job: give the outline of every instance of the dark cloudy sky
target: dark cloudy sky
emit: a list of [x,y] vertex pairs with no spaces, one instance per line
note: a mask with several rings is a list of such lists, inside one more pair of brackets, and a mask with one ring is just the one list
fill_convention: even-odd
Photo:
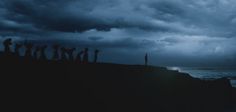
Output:
[[107,62],[111,62],[137,64],[142,64],[145,52],[149,52],[151,64],[156,65],[181,66],[236,66],[236,0],[0,0],[0,40],[11,37],[16,41],[28,40],[40,44],[60,43],[66,46],[74,46],[80,49],[85,47],[89,47],[91,51],[97,48],[101,49],[101,53],[100,60]]

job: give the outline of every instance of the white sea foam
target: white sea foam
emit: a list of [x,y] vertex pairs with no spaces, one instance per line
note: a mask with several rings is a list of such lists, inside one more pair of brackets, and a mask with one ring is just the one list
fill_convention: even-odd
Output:
[[226,77],[230,79],[231,79],[231,83],[235,88],[236,86],[236,68],[209,68],[193,67],[167,67],[171,70],[179,70],[177,71],[188,73],[193,77],[204,79],[215,79],[219,78]]

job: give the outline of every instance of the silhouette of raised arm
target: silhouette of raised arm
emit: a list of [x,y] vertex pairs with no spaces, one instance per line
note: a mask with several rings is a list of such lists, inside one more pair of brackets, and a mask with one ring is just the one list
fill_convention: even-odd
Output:
[[69,60],[72,61],[74,60],[73,54],[76,49],[74,48],[70,48],[72,49],[65,49],[66,52],[69,57]]

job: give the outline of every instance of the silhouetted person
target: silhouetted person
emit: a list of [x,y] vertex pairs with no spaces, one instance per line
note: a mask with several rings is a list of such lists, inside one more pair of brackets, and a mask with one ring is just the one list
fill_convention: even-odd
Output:
[[94,63],[97,63],[98,56],[99,50],[96,49],[94,52]]
[[32,57],[32,52],[33,44],[29,43],[25,43],[25,49],[26,47],[25,56],[26,59],[31,59]]
[[78,53],[76,58],[76,62],[79,63],[81,63],[81,57],[83,53],[83,51],[82,51]]
[[67,60],[66,54],[66,50],[63,46],[61,49],[61,60]]
[[149,65],[148,64],[148,54],[146,52],[145,59],[145,66]]
[[83,63],[88,63],[88,48],[85,48],[83,54],[83,61],[82,59]]
[[45,55],[45,51],[47,47],[47,45],[45,45],[41,47],[40,50],[40,59],[43,60],[47,60],[46,53]]
[[18,56],[16,57],[20,56],[19,49],[24,45],[20,44],[16,43],[18,44],[15,44],[15,51],[14,49],[15,56]]
[[60,46],[56,44],[54,45],[53,46],[53,55],[52,60],[58,60],[59,58],[59,48]]
[[40,46],[37,46],[35,49],[34,54],[33,52],[34,59],[38,59],[39,54],[40,50]]
[[65,49],[67,54],[68,54],[70,62],[71,61],[75,60],[74,59],[73,54],[76,49],[74,48],[70,48],[72,49]]
[[8,55],[12,53],[11,52],[10,45],[12,45],[12,39],[10,38],[8,39],[7,39],[3,41],[4,49],[4,53]]

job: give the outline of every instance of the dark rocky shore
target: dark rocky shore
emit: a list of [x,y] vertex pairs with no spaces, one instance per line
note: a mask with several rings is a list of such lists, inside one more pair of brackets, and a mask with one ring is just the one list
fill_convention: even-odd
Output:
[[[229,80],[225,78],[223,78],[211,81],[206,81],[191,77],[189,74],[181,73],[169,70],[163,67],[159,67],[135,65],[125,65],[101,63],[93,64],[79,64],[75,62],[65,61],[26,60],[7,57],[0,57],[1,72],[1,79],[7,80],[30,81],[34,81],[39,80],[41,83],[48,80],[55,84],[43,86],[42,88],[35,93],[30,90],[38,87],[33,87],[26,92],[31,91],[30,97],[25,96],[22,100],[31,99],[32,103],[27,106],[41,109],[47,107],[60,110],[63,108],[68,111],[73,110],[84,112],[84,111],[123,112],[231,112],[235,111],[236,103],[236,89],[232,87]],[[65,80],[65,84],[57,84],[56,80]],[[12,94],[18,94],[19,91]],[[31,104],[38,105],[35,107]]]

